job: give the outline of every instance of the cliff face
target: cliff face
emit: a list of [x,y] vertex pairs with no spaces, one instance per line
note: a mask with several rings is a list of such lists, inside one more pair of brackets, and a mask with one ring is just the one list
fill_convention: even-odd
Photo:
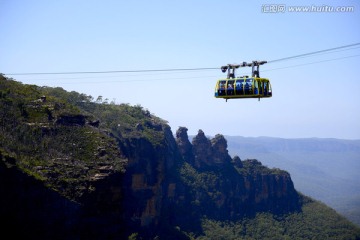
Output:
[[[288,173],[277,169],[269,169],[261,165],[260,161],[254,160],[241,161],[237,156],[233,159],[228,155],[226,139],[221,135],[216,135],[211,141],[205,137],[203,131],[199,130],[198,135],[193,138],[192,150],[194,157],[194,163],[188,161],[182,169],[182,179],[185,184],[192,189],[193,194],[191,197],[192,207],[202,215],[209,216],[216,219],[238,219],[244,216],[253,215],[257,212],[262,211],[268,211],[278,214],[299,210],[299,197]],[[181,128],[177,131],[183,134],[177,134],[177,143],[187,142],[186,128]],[[185,144],[180,144],[179,147],[181,153],[189,159],[189,154],[190,147],[187,147],[187,151],[180,148]]]
[[176,172],[179,163],[178,161],[180,156],[174,139],[171,131],[169,127],[165,126],[159,131],[163,131],[164,137],[163,144],[159,145],[153,145],[147,140],[143,138],[122,139],[120,145],[122,149],[126,148],[127,156],[129,160],[122,184],[124,195],[123,204],[124,210],[123,214],[124,218],[128,220],[129,227],[136,229],[140,226],[143,227],[154,227],[158,225],[162,217],[162,212],[167,203],[173,200],[177,192],[177,185]]
[[[42,89],[35,86],[25,86],[2,78],[0,82],[1,89],[0,100],[1,107],[0,116],[0,172],[1,214],[4,220],[8,219],[8,231],[19,226],[24,235],[37,235],[39,239],[72,238],[95,238],[100,239],[126,237],[135,232],[143,232],[145,236],[156,236],[161,232],[162,236],[179,234],[178,239],[185,238],[174,226],[190,231],[201,232],[200,221],[205,216],[217,220],[235,220],[247,216],[251,216],[260,211],[272,212],[277,214],[296,211],[300,208],[299,197],[287,172],[264,167],[256,160],[241,161],[239,157],[231,158],[228,153],[226,139],[220,134],[209,140],[201,129],[191,144],[188,138],[187,129],[181,126],[177,131],[175,137],[167,124],[140,107],[121,106],[98,104],[87,102],[85,96],[74,93],[69,94],[60,89]],[[44,100],[36,100],[45,93],[49,96]],[[69,100],[58,101],[59,96]]]
[[185,230],[196,232],[200,231],[200,221],[203,216],[218,220],[238,220],[245,216],[253,216],[258,212],[271,212],[277,215],[300,210],[300,200],[288,173],[277,169],[269,169],[263,166],[256,160],[249,160],[241,161],[239,157],[231,158],[228,153],[226,139],[220,134],[209,140],[201,130],[190,144],[186,128],[180,127],[177,131],[175,140],[170,129],[165,125],[161,130],[164,135],[164,144],[155,146],[145,139],[141,138],[127,139],[120,143],[129,160],[123,183],[124,197],[122,205],[124,209],[123,216],[127,221],[127,230],[135,231],[140,227],[155,229],[163,228],[165,226],[179,226]]

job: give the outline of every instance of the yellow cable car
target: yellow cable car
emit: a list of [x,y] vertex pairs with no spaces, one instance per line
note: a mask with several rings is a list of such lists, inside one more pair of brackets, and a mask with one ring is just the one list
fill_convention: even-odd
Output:
[[[272,90],[271,85],[269,79],[260,77],[259,66],[267,62],[265,61],[254,61],[251,63],[247,63],[245,62],[240,65],[236,65],[230,64],[221,67],[222,72],[228,71],[227,78],[218,80],[215,87],[215,97],[218,98],[230,99],[249,98],[266,98],[272,97]],[[235,69],[247,66],[252,68],[252,75],[250,78],[249,76],[235,77]]]

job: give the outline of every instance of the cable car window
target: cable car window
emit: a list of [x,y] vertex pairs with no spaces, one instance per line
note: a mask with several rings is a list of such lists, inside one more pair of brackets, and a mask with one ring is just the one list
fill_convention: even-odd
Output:
[[268,82],[268,95],[271,96],[272,96],[272,90],[270,82]]
[[243,94],[243,89],[244,83],[243,85],[244,79],[237,79],[236,82],[236,90],[235,88],[236,94]]
[[221,80],[219,83],[218,95],[222,96],[220,95],[225,95],[225,92],[226,80]]
[[265,82],[263,83],[264,95],[267,96],[267,91],[268,93],[267,86],[267,82]]
[[250,94],[252,93],[253,85],[253,79],[251,78],[249,78],[244,81],[246,81],[245,84],[245,94]]
[[258,80],[254,80],[254,94],[258,94],[259,93],[258,86]]
[[227,84],[227,95],[233,95],[234,93],[234,80],[229,80]]

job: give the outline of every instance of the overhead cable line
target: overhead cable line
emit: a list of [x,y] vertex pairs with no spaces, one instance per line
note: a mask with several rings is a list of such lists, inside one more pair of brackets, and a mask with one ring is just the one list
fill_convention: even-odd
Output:
[[302,66],[315,64],[318,63],[327,62],[343,59],[349,58],[358,57],[360,56],[360,54],[356,54],[358,55],[354,55],[342,57],[338,58],[330,59],[319,61],[307,63],[301,64],[290,66],[283,67],[271,69],[263,70],[261,71],[264,72],[276,70],[290,68]]
[[360,45],[360,43],[354,43],[356,44],[352,44],[338,47],[322,50],[308,53],[297,55],[290,57],[283,58],[275,60],[268,61],[268,63],[270,63],[282,61],[291,59],[296,58],[312,55],[313,55],[326,52],[332,51],[340,49],[347,48],[355,46]]
[[[218,75],[216,76],[208,76],[186,77],[178,77],[162,78],[148,79],[116,80],[110,81],[110,80],[98,82],[99,81],[93,81],[79,82],[77,83],[86,84],[91,84],[102,83],[100,84],[109,83],[119,83],[132,82],[153,81],[164,81],[173,80],[186,79],[215,78],[220,78]],[[320,63],[333,61],[350,58],[356,57],[360,57],[360,54],[356,54],[358,55],[354,55],[337,58],[330,59],[319,61],[307,63],[288,66],[277,68],[262,70],[262,72],[266,72],[271,71],[298,67]],[[59,80],[80,79],[84,79],[95,78],[97,77],[84,77],[76,78],[78,77],[72,78],[59,78],[55,80]],[[74,82],[57,82],[57,84],[74,84]],[[40,80],[45,81],[49,80],[53,80],[55,79],[30,79],[33,80]],[[109,78],[117,78],[120,76],[112,76]],[[250,72],[244,75],[251,74]],[[109,77],[104,77],[107,78]]]
[[[48,72],[26,73],[5,73],[5,75],[59,75],[82,74],[98,74],[121,73],[133,73],[156,72],[162,72],[185,71],[193,71],[212,70],[219,69],[219,67],[206,67],[208,68],[202,67],[204,68],[183,68],[177,69],[173,68],[169,69],[153,69],[131,70],[120,70],[104,71],[100,71],[68,72]],[[346,45],[328,49],[321,50],[303,54],[278,59],[269,61],[267,61],[267,63],[271,63],[283,61],[298,58],[332,51],[356,46],[360,45],[360,43],[353,43],[355,44]]]
[[117,73],[132,73],[151,72],[161,72],[180,71],[191,71],[206,70],[210,70],[219,69],[218,67],[216,68],[194,68],[174,69],[154,69],[134,70],[123,70],[103,71],[97,71],[77,72],[52,72],[26,73],[18,73],[4,74],[7,75],[59,75],[78,74],[98,74]]

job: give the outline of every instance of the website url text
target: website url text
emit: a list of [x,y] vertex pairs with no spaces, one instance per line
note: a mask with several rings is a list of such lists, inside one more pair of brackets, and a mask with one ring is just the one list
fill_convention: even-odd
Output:
[[314,5],[308,6],[287,6],[284,4],[265,4],[261,6],[261,11],[264,13],[280,13],[291,12],[298,13],[302,12],[315,13],[334,13],[332,12],[341,13],[345,13],[352,12],[356,11],[354,6],[334,6],[324,5],[318,6]]

